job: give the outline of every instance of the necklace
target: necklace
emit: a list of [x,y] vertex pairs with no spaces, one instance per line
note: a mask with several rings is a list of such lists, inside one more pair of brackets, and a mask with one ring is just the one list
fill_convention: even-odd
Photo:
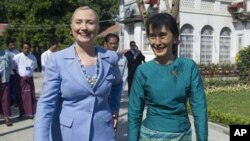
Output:
[[[75,50],[76,56],[78,60],[78,62],[79,62],[85,78],[91,87],[94,87],[95,83],[96,85],[98,75],[99,73],[99,65],[98,56],[97,59],[95,68],[95,72],[93,76],[91,76],[87,75],[87,72],[83,64],[81,64],[81,60],[78,55],[76,51],[76,48]],[[97,54],[97,50],[96,52],[95,50],[96,54]],[[96,48],[94,49],[96,50]]]
[[85,78],[91,87],[92,87],[96,84],[98,75],[99,73],[99,67],[98,58],[97,61],[95,69],[95,73],[92,77],[88,75],[87,76],[87,72],[84,66],[85,65],[81,65],[82,70],[85,77]]

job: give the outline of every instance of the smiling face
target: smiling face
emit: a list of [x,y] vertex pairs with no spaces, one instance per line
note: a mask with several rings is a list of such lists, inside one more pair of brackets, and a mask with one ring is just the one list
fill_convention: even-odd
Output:
[[163,25],[162,26],[162,27],[157,30],[153,30],[152,26],[150,24],[149,29],[149,43],[154,53],[157,58],[165,57],[169,57],[173,55],[172,48],[174,41],[175,43],[175,38],[172,33],[168,28]]
[[77,8],[72,17],[71,30],[74,38],[78,44],[92,44],[96,35],[98,32],[99,25],[98,24],[98,18],[96,13],[91,9],[87,7],[82,7],[78,9]]
[[162,63],[167,63],[174,59],[177,55],[178,40],[179,34],[179,29],[177,24],[175,20],[170,14],[164,13],[156,13],[151,16],[147,19],[146,26],[146,32],[148,37],[149,43],[156,57],[156,59]]

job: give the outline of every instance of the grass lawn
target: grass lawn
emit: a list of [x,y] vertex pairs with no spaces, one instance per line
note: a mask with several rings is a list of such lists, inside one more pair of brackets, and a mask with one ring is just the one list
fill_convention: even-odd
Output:
[[[239,92],[219,92],[211,93],[207,94],[207,101],[208,111],[214,111],[219,114],[219,115],[211,117],[208,118],[217,121],[224,122],[223,124],[227,124],[227,122],[222,121],[224,120],[217,120],[216,117],[219,118],[224,114],[231,116],[235,118],[242,117],[250,121],[250,91],[243,91]],[[233,120],[229,122],[231,124],[235,122],[236,123],[238,123],[237,119],[233,119]]]
[[209,109],[213,109],[220,112],[226,113],[230,113],[234,115],[238,115],[250,118],[250,92],[246,92],[230,93],[222,92],[224,93],[212,94],[207,94],[207,104]]

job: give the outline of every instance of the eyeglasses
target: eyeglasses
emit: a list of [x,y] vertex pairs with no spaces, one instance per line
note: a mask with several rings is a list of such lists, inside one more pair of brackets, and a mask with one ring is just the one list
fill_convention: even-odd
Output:
[[169,36],[171,35],[166,32],[161,32],[157,34],[155,33],[150,33],[149,35],[149,39],[152,43],[153,42],[157,41],[158,38],[158,41],[166,40],[167,39],[172,38],[172,36]]

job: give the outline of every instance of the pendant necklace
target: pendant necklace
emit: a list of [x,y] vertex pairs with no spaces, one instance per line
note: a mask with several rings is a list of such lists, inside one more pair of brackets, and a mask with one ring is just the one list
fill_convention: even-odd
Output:
[[[97,79],[99,72],[99,65],[98,56],[97,58],[95,70],[95,74],[91,77],[92,76],[87,75],[87,72],[83,64],[81,64],[81,60],[78,55],[76,51],[76,48],[75,50],[76,56],[78,60],[78,62],[79,62],[85,78],[89,84],[92,88],[94,87],[97,81]],[[95,49],[95,53],[97,54],[96,47]]]

